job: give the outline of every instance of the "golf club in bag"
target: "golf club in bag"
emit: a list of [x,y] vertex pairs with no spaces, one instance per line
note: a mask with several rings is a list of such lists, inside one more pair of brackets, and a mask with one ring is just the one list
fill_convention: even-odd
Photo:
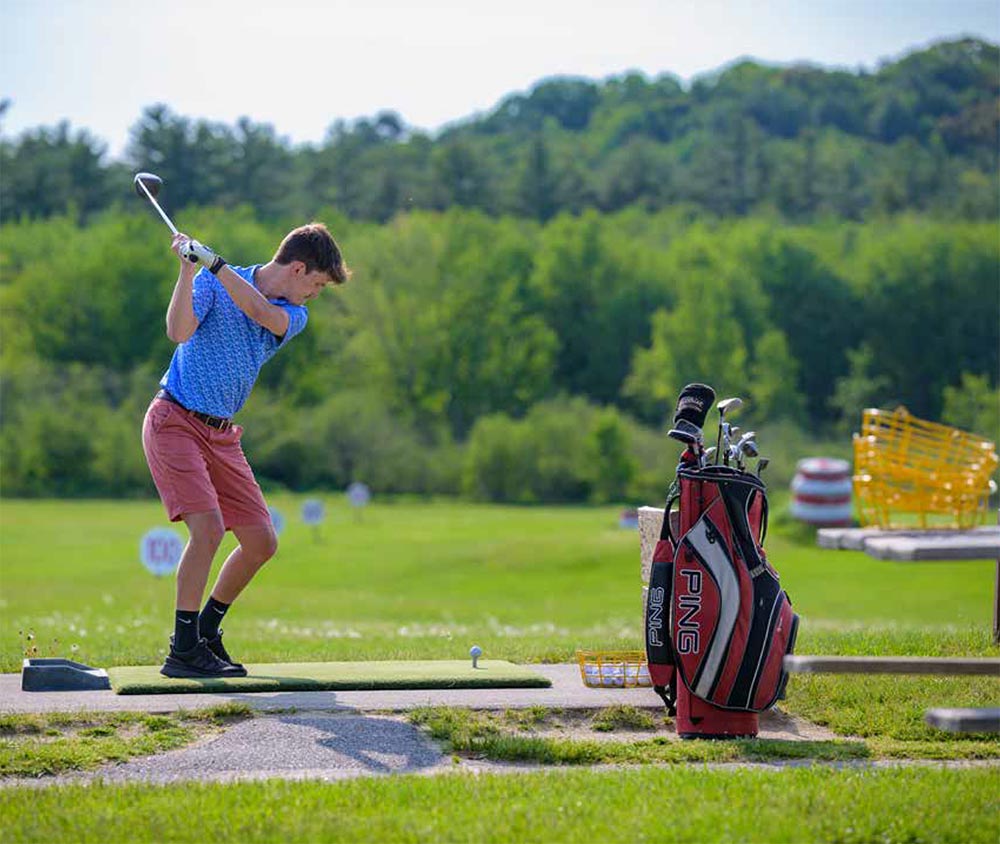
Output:
[[[783,695],[788,676],[783,667],[783,658],[793,650],[799,620],[763,548],[767,525],[766,487],[759,477],[738,466],[710,464],[699,451],[700,440],[685,424],[683,440],[686,445],[666,502],[662,531],[654,551],[647,598],[645,632],[648,667],[653,686],[676,719],[678,735],[683,738],[719,738],[756,737],[759,713],[768,709]],[[710,405],[715,395],[707,385],[693,384],[683,390],[673,428],[681,418],[701,430],[708,409],[698,415],[682,412],[682,406],[690,407],[692,394],[700,396],[699,405]],[[729,399],[719,403],[721,429],[723,415],[742,404]]]

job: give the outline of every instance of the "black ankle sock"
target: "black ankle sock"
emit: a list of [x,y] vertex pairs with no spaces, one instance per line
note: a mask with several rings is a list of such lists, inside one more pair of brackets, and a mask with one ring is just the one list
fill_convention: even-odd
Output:
[[199,615],[197,611],[176,610],[175,617],[174,649],[178,651],[189,651],[197,645],[199,638],[199,626],[198,619]]
[[230,605],[218,601],[211,596],[208,600],[199,617],[199,627],[201,636],[207,639],[213,639],[218,633],[221,622]]

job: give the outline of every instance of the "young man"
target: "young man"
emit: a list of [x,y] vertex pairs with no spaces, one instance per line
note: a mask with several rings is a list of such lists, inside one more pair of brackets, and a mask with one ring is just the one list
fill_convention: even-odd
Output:
[[[263,364],[305,327],[308,313],[303,304],[316,297],[326,284],[343,284],[350,276],[338,246],[324,225],[313,223],[293,230],[284,238],[272,260],[263,266],[231,267],[210,249],[180,233],[173,238],[172,249],[180,259],[180,271],[166,315],[166,335],[178,345],[142,424],[143,447],[153,479],[171,521],[184,520],[191,534],[177,572],[175,631],[161,673],[169,677],[245,676],[246,670],[226,653],[219,625],[227,610],[264,563],[276,552],[277,540],[265,501],[240,445],[242,428],[231,421],[246,401]],[[224,563],[207,603],[198,613],[212,562],[226,530],[232,530],[240,543]]]

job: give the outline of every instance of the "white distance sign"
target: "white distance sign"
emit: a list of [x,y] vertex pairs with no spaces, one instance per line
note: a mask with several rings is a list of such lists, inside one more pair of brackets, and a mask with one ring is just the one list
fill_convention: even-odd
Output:
[[308,499],[303,503],[301,513],[303,522],[308,525],[318,525],[324,520],[324,506],[322,501],[317,499]]
[[370,502],[371,496],[370,490],[364,483],[358,482],[352,482],[347,489],[347,496],[350,503],[354,507],[358,508],[366,506]]
[[285,526],[285,519],[280,511],[273,507],[268,508],[275,534],[280,536]]
[[164,576],[172,573],[177,567],[184,548],[184,542],[176,531],[166,528],[153,528],[142,537],[140,544],[140,558],[144,566],[153,574],[157,576]]

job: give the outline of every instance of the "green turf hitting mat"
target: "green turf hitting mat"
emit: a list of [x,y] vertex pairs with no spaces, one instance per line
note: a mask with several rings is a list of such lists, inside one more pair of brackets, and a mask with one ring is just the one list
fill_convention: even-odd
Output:
[[306,662],[247,665],[248,676],[235,678],[174,679],[161,676],[158,666],[132,666],[108,668],[107,673],[116,694],[157,694],[219,692],[272,692],[277,691],[447,689],[490,688],[547,688],[552,684],[547,678],[522,666],[500,660],[480,660],[474,669],[468,659],[443,661]]

